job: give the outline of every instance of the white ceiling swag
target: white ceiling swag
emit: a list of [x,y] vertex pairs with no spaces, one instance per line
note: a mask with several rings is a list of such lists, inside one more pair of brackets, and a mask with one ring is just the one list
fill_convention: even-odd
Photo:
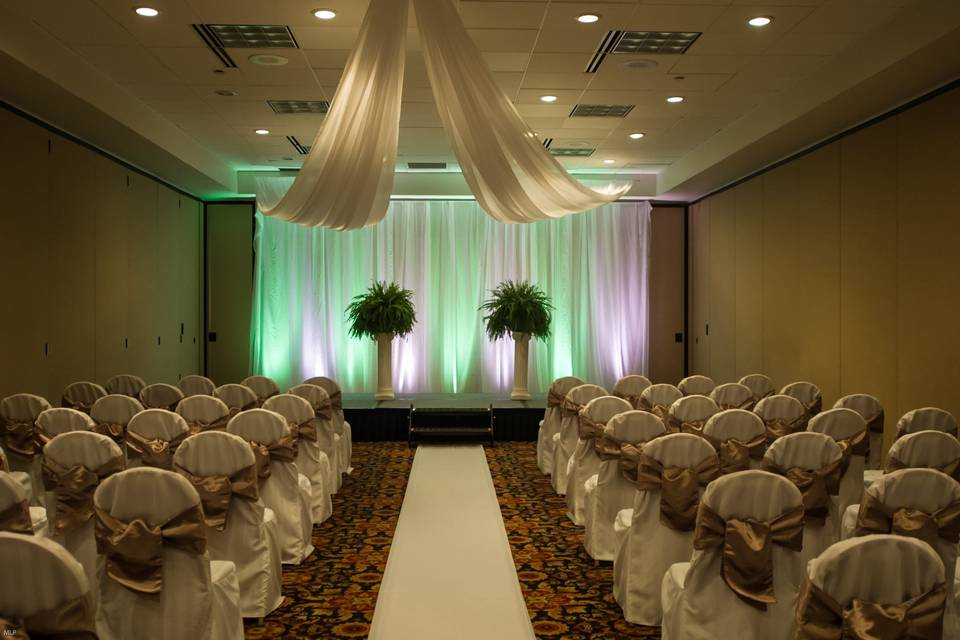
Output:
[[[532,222],[586,211],[614,201],[629,190],[629,184],[594,191],[577,181],[549,154],[489,72],[450,0],[413,0],[430,83],[441,118],[465,178],[482,209],[493,218],[504,223]],[[392,188],[397,152],[404,66],[408,1],[371,0],[355,45],[330,108],[296,180],[281,199],[261,198],[259,204],[264,214],[305,225],[345,230],[374,225],[385,217]]]

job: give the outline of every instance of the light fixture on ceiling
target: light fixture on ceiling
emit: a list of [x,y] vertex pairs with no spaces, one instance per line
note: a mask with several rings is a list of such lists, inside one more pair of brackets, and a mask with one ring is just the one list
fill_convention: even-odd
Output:
[[145,17],[155,17],[159,15],[159,11],[157,9],[150,7],[136,7],[135,12],[139,15]]
[[659,65],[657,61],[648,59],[634,59],[622,63],[622,68],[630,70],[646,70],[655,68]]
[[616,161],[613,159],[606,159],[602,161],[605,164],[614,164]]
[[553,95],[544,95],[540,97],[540,101],[547,103],[552,103],[557,101],[558,100],[557,96]]
[[267,129],[259,128],[261,129],[256,129],[255,132],[258,135],[267,135],[271,132]]
[[289,59],[283,56],[272,54],[256,54],[248,57],[248,60],[253,64],[264,66],[282,66],[288,64]]
[[630,133],[629,136],[630,138],[636,140],[643,138],[645,134],[640,132]]
[[330,20],[334,19],[337,15],[335,11],[327,9],[318,9],[311,12],[315,17],[322,20]]
[[224,89],[220,90],[216,90],[214,94],[225,97],[234,97],[238,95],[238,92],[234,90],[227,90]]
[[671,96],[666,98],[667,103],[680,103],[684,101],[684,97],[682,96]]
[[748,20],[748,25],[755,27],[763,27],[768,25],[772,22],[773,18],[769,16],[758,16],[752,18]]
[[598,22],[600,18],[600,16],[596,14],[582,14],[577,17],[577,21],[584,24],[590,24]]

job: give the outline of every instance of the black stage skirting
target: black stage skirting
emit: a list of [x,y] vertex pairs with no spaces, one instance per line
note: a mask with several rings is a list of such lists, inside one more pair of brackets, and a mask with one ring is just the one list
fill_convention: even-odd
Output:
[[352,426],[352,436],[355,441],[427,441],[432,433],[439,436],[446,431],[459,434],[456,440],[499,441],[536,441],[539,422],[543,416],[546,403],[546,395],[535,396],[528,401],[513,401],[507,396],[492,394],[421,394],[399,395],[392,401],[376,401],[371,394],[343,394],[343,407],[345,418]]

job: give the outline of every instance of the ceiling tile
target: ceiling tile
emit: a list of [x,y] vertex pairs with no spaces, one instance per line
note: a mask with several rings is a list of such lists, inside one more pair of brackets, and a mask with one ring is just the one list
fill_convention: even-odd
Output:
[[524,76],[522,85],[524,89],[544,89],[567,90],[579,90],[585,88],[593,78],[591,74],[581,73],[568,74],[560,73],[535,73],[527,72]]
[[468,28],[499,28],[522,29],[538,29],[543,21],[545,10],[547,6],[547,2],[529,2],[479,1],[461,0],[459,4],[459,12],[464,25]]

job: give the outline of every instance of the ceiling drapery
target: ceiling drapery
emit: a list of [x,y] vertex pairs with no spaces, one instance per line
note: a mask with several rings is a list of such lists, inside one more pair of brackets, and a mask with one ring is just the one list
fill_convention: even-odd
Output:
[[[484,212],[504,223],[531,222],[586,211],[614,201],[629,189],[629,184],[597,191],[580,184],[549,154],[489,72],[450,0],[413,0],[430,83],[441,118],[465,178]],[[328,114],[292,187],[278,203],[260,201],[261,210],[268,215],[306,225],[351,230],[379,222],[386,214],[395,169],[403,79],[408,2],[404,0],[371,0],[355,47],[349,59]]]

